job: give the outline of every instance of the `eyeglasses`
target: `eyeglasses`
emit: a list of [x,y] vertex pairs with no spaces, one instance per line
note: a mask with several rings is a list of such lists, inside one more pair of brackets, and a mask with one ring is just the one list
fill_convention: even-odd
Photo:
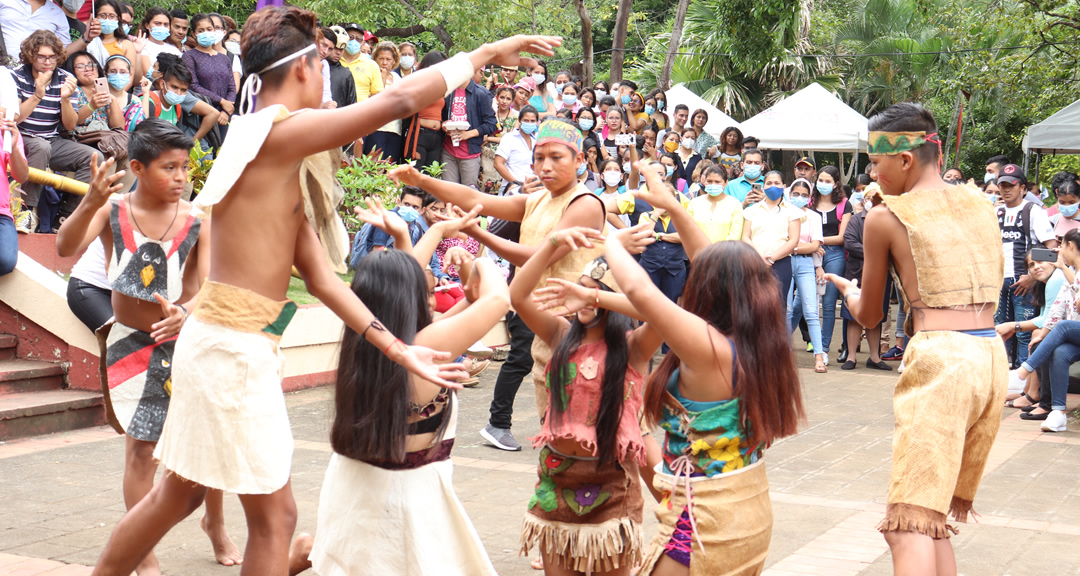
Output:
[[72,67],[76,71],[82,71],[91,70],[95,69],[95,65],[87,63],[89,64],[79,64]]
[[99,15],[96,17],[100,20],[118,20],[118,19],[117,15],[113,14],[102,14],[104,15]]
[[804,198],[810,198],[810,194],[804,194],[792,193],[789,195],[793,198],[799,197]]
[[36,55],[36,61],[43,64],[45,63],[58,61],[58,57],[55,55]]

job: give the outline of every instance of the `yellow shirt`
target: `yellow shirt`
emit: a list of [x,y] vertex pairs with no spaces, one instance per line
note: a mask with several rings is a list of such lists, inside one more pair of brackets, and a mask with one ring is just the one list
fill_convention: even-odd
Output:
[[800,210],[795,209],[782,201],[775,209],[771,207],[763,200],[743,210],[743,215],[747,225],[751,226],[751,243],[761,256],[770,256],[789,240],[789,222],[794,221],[802,221],[806,215]]
[[712,242],[731,240],[736,241],[741,240],[744,221],[743,210],[740,202],[732,197],[725,194],[719,199],[715,200],[706,193],[693,199],[686,208],[695,221]]
[[346,61],[346,57],[341,57],[340,64],[350,70],[353,75],[355,83],[357,102],[363,101],[377,94],[384,89],[381,72],[377,64],[372,60],[364,58],[358,55],[356,59],[351,62]]
[[[630,191],[619,195],[616,199],[616,205],[620,213],[624,215],[628,215],[633,213],[636,205],[636,199]],[[675,194],[683,208],[687,208],[690,201],[686,196],[677,192]],[[661,215],[660,219],[666,230],[671,217],[665,212]],[[641,214],[638,222],[631,222],[631,225],[636,225],[642,223],[640,222],[649,217],[650,212]],[[646,190],[648,188],[642,187]]]

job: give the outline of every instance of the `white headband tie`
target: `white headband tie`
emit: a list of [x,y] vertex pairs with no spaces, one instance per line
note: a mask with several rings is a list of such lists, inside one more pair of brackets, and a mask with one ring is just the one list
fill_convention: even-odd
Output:
[[241,90],[240,115],[248,113],[254,108],[255,102],[255,96],[261,91],[262,83],[260,75],[268,71],[300,57],[312,50],[317,50],[317,46],[314,43],[301,49],[277,61],[257,72],[248,75]]

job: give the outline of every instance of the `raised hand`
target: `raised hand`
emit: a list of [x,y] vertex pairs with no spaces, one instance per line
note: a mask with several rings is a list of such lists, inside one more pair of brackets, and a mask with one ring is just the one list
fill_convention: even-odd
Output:
[[558,278],[547,278],[548,286],[537,289],[534,293],[533,301],[538,305],[538,311],[546,311],[559,309],[558,315],[572,314],[592,306],[595,302],[595,296],[594,291],[581,285]]
[[144,76],[140,81],[140,87],[144,96],[150,92],[152,86],[152,82]]
[[850,294],[857,294],[861,293],[858,287],[858,280],[848,280],[836,274],[827,273],[824,278],[835,285],[840,292],[842,297],[846,297]]
[[84,198],[84,202],[89,202],[91,206],[103,206],[112,194],[119,192],[123,185],[117,183],[126,173],[122,170],[108,176],[108,170],[115,162],[113,158],[108,158],[102,164],[98,165],[96,151],[92,156],[90,165],[91,173],[91,180],[89,189]]
[[459,207],[451,205],[447,208],[457,217],[451,218],[448,217],[438,224],[443,228],[442,234],[447,237],[452,236],[463,230],[468,229],[479,225],[479,213],[484,209],[482,205],[478,204],[471,210],[467,213]]
[[137,53],[141,53],[145,46],[147,42],[147,34],[144,32],[140,32],[133,40],[133,44],[135,49]]
[[367,210],[359,205],[354,208],[354,212],[361,221],[368,223],[382,230],[393,237],[403,235],[408,236],[408,225],[400,216],[395,213],[385,209],[378,198],[369,196],[365,199],[368,206]]
[[450,353],[435,350],[421,346],[402,346],[400,342],[391,345],[387,353],[389,358],[420,378],[431,382],[441,387],[451,389],[461,389],[462,385],[457,380],[468,378],[468,372],[462,363],[450,363],[440,364],[436,362],[452,359]]
[[633,196],[650,204],[653,208],[671,210],[677,205],[677,200],[667,187],[667,185],[648,161],[642,160],[635,164],[637,171],[645,178],[646,186],[633,191]]
[[111,103],[112,99],[111,94],[107,92],[103,93],[99,93],[95,92],[92,97],[91,106],[94,110],[107,106]]
[[[442,270],[444,273],[451,274],[456,270],[461,270],[466,268],[471,265],[474,260],[473,255],[463,248],[459,246],[454,246],[448,250],[443,257]],[[457,274],[460,278],[462,274]]]
[[554,56],[554,49],[562,45],[562,38],[555,36],[534,36],[518,35],[486,45],[494,53],[489,57],[489,62],[505,67],[524,66],[534,67],[536,63],[534,59],[521,57],[519,52],[526,52],[543,56]]
[[394,168],[389,171],[387,175],[395,182],[402,185],[414,186],[418,186],[422,177],[421,173],[413,166],[405,164]]
[[647,219],[646,220],[632,227],[620,229],[608,236],[609,242],[619,242],[631,254],[638,254],[644,251],[645,248],[656,241],[656,236],[654,232],[654,221]]
[[77,88],[77,84],[74,77],[68,77],[64,82],[61,87],[61,98],[65,99],[70,97],[74,92]]
[[604,237],[600,232],[594,229],[585,227],[573,227],[554,232],[550,237],[550,241],[557,246],[565,245],[574,251],[578,250],[580,247],[593,248],[592,240],[603,241]]
[[170,302],[158,293],[153,295],[162,308],[163,320],[152,325],[151,337],[157,342],[166,340],[179,333],[187,316],[181,307]]

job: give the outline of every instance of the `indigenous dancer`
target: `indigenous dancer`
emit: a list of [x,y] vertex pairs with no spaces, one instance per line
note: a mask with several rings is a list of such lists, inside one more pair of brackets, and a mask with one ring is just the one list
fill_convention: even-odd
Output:
[[126,576],[164,534],[199,505],[209,487],[239,493],[250,531],[242,574],[275,575],[286,573],[296,511],[289,480],[293,442],[281,386],[282,362],[278,342],[297,306],[284,300],[292,267],[296,266],[311,292],[382,353],[425,380],[454,388],[449,379],[466,375],[459,363],[436,365],[451,355],[401,341],[383,326],[326,264],[343,269],[347,251],[335,208],[334,161],[329,152],[375,130],[389,118],[407,117],[468,80],[476,68],[492,62],[517,66],[520,49],[549,54],[557,38],[520,37],[485,46],[408,77],[387,91],[387,96],[340,109],[290,112],[319,106],[322,91],[315,40],[315,14],[292,7],[266,7],[248,18],[242,39],[244,70],[250,71],[244,83],[242,112],[255,111],[233,120],[228,139],[196,204],[214,208],[215,233],[211,245],[212,272],[176,346],[173,402],[155,453],[170,473],[120,522],[93,573]]
[[744,575],[761,573],[770,543],[772,516],[762,452],[773,440],[793,434],[803,413],[799,382],[786,331],[778,284],[756,251],[742,242],[719,242],[700,249],[708,240],[653,170],[645,170],[649,190],[638,193],[654,208],[667,210],[680,230],[693,262],[681,306],[663,296],[621,242],[608,240],[605,252],[617,282],[625,288],[628,300],[672,349],[650,377],[644,401],[645,420],[664,429],[663,462],[658,466],[653,486],[668,492],[655,510],[661,526],[638,574]]
[[[647,459],[639,423],[642,390],[649,360],[662,342],[647,323],[634,330],[631,317],[593,307],[577,311],[572,321],[540,311],[531,294],[553,254],[562,247],[593,248],[589,238],[600,238],[599,232],[585,227],[555,232],[517,273],[510,286],[514,308],[537,337],[554,349],[545,371],[549,399],[540,434],[532,439],[534,448],[540,448],[539,479],[522,526],[522,554],[537,544],[548,574],[630,574],[630,568],[640,562],[642,551],[641,527],[643,502],[638,469]],[[603,256],[586,264],[578,283],[595,291],[595,303],[601,291],[614,292],[617,288]],[[627,229],[620,239],[651,241],[648,226]]]
[[[347,328],[342,346],[335,397],[335,417],[331,432],[332,455],[321,491],[316,537],[310,558],[316,572],[323,575],[396,574],[495,575],[494,567],[453,488],[451,455],[458,415],[456,394],[409,374],[373,347],[364,345],[362,336]],[[479,258],[460,270],[473,303],[447,319],[432,323],[426,276],[417,261],[404,250],[389,250],[373,254],[361,260],[351,287],[392,332],[458,356],[496,324],[509,310],[508,289],[501,271],[490,259]]]
[[[584,161],[581,132],[574,125],[557,117],[544,120],[538,129],[533,154],[533,170],[543,184],[544,190],[527,195],[491,196],[472,188],[422,175],[414,167],[404,166],[392,170],[389,175],[405,184],[420,187],[443,201],[458,206],[467,211],[479,204],[483,205],[483,215],[511,222],[521,222],[520,243],[505,240],[475,226],[463,230],[517,267],[524,266],[554,231],[580,226],[601,230],[606,218],[603,203],[578,180],[577,169]],[[584,265],[600,255],[600,249],[595,247],[571,251],[568,247],[562,246],[551,255],[537,283],[539,288],[550,276],[576,282]],[[551,350],[543,339],[535,338],[532,345],[533,365],[532,375],[535,388],[538,414],[544,415],[547,405],[547,390],[544,385],[544,368],[551,356]]]
[[902,289],[908,311],[906,333],[914,336],[905,350],[905,367],[894,393],[895,425],[892,468],[886,517],[879,527],[891,548],[895,574],[956,574],[955,558],[948,537],[957,530],[946,522],[947,513],[965,523],[998,429],[1008,378],[1006,351],[994,328],[994,313],[1005,269],[996,219],[979,190],[969,184],[949,185],[939,177],[940,141],[933,116],[919,104],[901,102],[870,119],[869,155],[885,200],[866,215],[862,290],[853,282],[834,275],[827,275],[843,294],[848,309],[860,325],[873,326],[882,321],[882,303],[890,265]]
[[[170,405],[173,352],[177,335],[209,270],[209,226],[189,203],[180,199],[187,181],[188,153],[195,143],[172,124],[158,120],[148,120],[133,132],[129,141],[130,167],[139,181],[136,191],[110,198],[122,185],[113,185],[125,171],[107,177],[112,158],[100,167],[94,159],[90,190],[57,236],[57,250],[62,257],[77,254],[100,237],[105,251],[114,318],[100,329],[102,385],[108,421],[118,433],[126,434],[123,488],[126,507],[134,507],[153,487],[157,464],[152,455]],[[207,495],[206,514],[200,523],[212,542],[217,560],[226,566],[241,563],[242,556],[225,531],[220,490]],[[151,551],[138,565],[138,574],[158,573],[158,562]]]

